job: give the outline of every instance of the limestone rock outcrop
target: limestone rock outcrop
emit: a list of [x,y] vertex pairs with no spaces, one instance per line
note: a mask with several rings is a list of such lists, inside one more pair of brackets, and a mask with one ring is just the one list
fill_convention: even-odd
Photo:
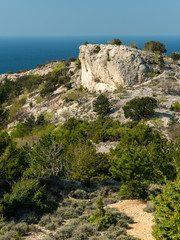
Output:
[[80,46],[80,51],[79,58],[81,62],[81,76],[82,86],[92,91],[99,91],[112,90],[116,88],[120,84],[124,85],[129,86],[146,81],[149,77],[147,73],[153,71],[151,62],[153,58],[153,54],[147,53],[143,51],[128,47],[124,46],[120,46],[107,44],[108,45],[102,45],[89,44]]

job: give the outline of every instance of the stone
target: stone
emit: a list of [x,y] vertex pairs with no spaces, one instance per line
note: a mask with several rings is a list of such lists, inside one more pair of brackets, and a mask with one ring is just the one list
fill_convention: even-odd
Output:
[[87,45],[80,46],[80,51],[79,58],[81,62],[81,78],[82,86],[86,88],[91,91],[105,91],[107,90],[112,91],[119,85],[131,86],[137,84],[144,82],[150,78],[147,73],[153,71],[151,64],[150,64],[153,58],[153,54],[147,53],[143,51],[128,47],[124,46],[111,45],[109,44],[105,45],[101,44],[100,46],[100,50],[98,53],[94,51],[97,45],[93,44],[89,44]]

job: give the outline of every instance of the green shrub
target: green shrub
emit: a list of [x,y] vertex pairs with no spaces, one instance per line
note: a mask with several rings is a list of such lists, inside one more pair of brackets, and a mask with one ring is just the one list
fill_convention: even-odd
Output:
[[0,109],[0,130],[4,129],[7,125],[9,116],[9,109],[4,110],[6,109]]
[[40,221],[39,220],[39,225],[44,227],[45,226],[50,222],[51,222],[52,215],[51,214],[47,214],[43,216],[42,217]]
[[142,119],[143,117],[147,117],[153,114],[155,109],[157,106],[157,100],[151,97],[144,97],[140,98],[135,98],[126,103],[123,107],[125,117],[128,118],[130,118],[134,120],[138,120],[138,121]]
[[81,69],[81,63],[79,57],[77,60],[76,58],[75,65],[77,69]]
[[100,153],[96,153],[95,148],[89,142],[84,143],[84,144],[80,143],[74,146],[74,144],[71,144],[68,149],[68,159],[72,160],[71,161],[70,164],[70,168],[71,170],[69,174],[69,178],[74,180],[81,181],[88,183],[93,180],[96,181],[105,179],[109,178],[110,174],[109,173],[109,166],[108,159],[106,155]]
[[165,45],[164,44],[159,42],[160,41],[149,41],[151,42],[146,42],[144,46],[143,50],[148,51],[156,52],[158,51],[160,53],[164,53],[168,50],[165,49]]
[[26,234],[29,230],[29,227],[27,223],[24,222],[20,222],[22,223],[19,223],[14,226],[14,230],[18,233],[18,235],[22,236]]
[[168,123],[169,128],[170,127],[174,125],[179,123],[179,119],[174,112],[170,117]]
[[82,224],[84,223],[80,224],[74,232],[72,236],[72,237],[78,239],[76,240],[81,239],[89,239],[89,237],[94,235],[97,231],[97,226],[96,224],[86,223]]
[[154,201],[155,207],[156,207],[155,222],[153,233],[156,239],[160,239],[179,240],[180,238],[180,207],[179,209],[180,203],[180,180],[179,178],[173,182],[171,182],[167,183],[163,191],[163,193],[158,196]]
[[78,218],[81,214],[82,216],[83,210],[81,209],[75,209],[71,207],[62,207],[58,208],[57,212],[58,216],[60,216],[64,219],[69,219]]
[[23,96],[19,99],[19,103],[23,105],[26,103],[27,97],[28,96]]
[[74,57],[69,57],[68,62],[75,62],[76,60],[76,58]]
[[22,180],[12,185],[11,192],[4,195],[3,199],[1,199],[0,204],[0,215],[4,216],[7,219],[11,218],[11,217],[15,218],[19,218],[23,215],[20,213],[22,209],[33,210],[40,214],[50,211],[54,210],[56,208],[56,204],[52,200],[48,200],[48,198],[44,188],[39,185],[39,181],[35,179],[22,179]]
[[155,206],[152,201],[147,201],[147,205],[143,210],[146,212],[150,213],[154,213],[156,209],[155,210]]
[[132,48],[138,49],[138,47],[136,43],[128,43],[128,46]]
[[110,212],[106,212],[104,217],[101,218],[99,222],[99,226],[98,229],[99,231],[103,231],[107,229],[112,225],[116,225],[117,221],[117,220],[114,214]]
[[15,73],[23,73],[29,71],[29,69],[21,69],[23,70],[19,70]]
[[125,186],[125,184],[121,186],[120,190],[119,195],[122,199],[130,199],[134,198],[139,199],[146,199],[148,195],[147,191],[147,187],[146,185],[141,183],[142,182],[131,181],[133,182],[128,182]]
[[43,99],[42,96],[38,96],[40,97],[37,97],[36,102],[36,104],[40,104],[38,103],[42,102]]
[[180,103],[179,102],[175,102],[171,105],[170,109],[171,111],[180,112]]
[[55,235],[55,240],[65,240],[70,238],[70,236],[71,238],[74,230],[74,229],[73,227],[68,225],[63,225],[65,226],[60,227],[57,231]]
[[180,53],[176,53],[175,52],[171,53],[170,57],[175,61],[176,61],[180,60]]
[[102,115],[100,114],[104,115],[108,114],[111,108],[110,109],[110,104],[109,100],[104,94],[100,94],[93,103],[93,109],[96,113],[97,112],[98,115]]
[[81,189],[78,189],[74,191],[69,194],[74,198],[81,199],[88,199],[89,197],[88,193],[85,191]]
[[[141,124],[138,124],[137,126],[131,129],[122,137],[120,142],[114,150],[111,150],[109,158],[110,166],[110,171],[114,179],[117,179],[122,182],[130,184],[134,182],[137,185],[144,182],[147,183],[163,183],[165,178],[169,179],[173,179],[176,175],[176,170],[173,164],[173,159],[171,155],[171,144],[166,140],[161,137],[160,134],[153,130],[149,127]],[[135,190],[134,194],[136,194],[136,186],[134,190]],[[127,193],[128,195],[128,188]]]
[[120,39],[113,39],[109,42],[107,43],[111,44],[116,45],[121,45],[122,43]]
[[101,51],[100,45],[96,45],[94,49],[94,53],[97,53],[95,54],[99,53],[100,49]]

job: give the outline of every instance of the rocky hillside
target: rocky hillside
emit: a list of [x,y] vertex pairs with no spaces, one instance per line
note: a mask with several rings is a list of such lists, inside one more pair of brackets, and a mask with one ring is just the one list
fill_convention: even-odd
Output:
[[[10,101],[6,101],[2,104],[3,108],[10,110],[10,116],[8,120],[8,128],[12,130],[21,119],[25,119],[32,114],[37,118],[42,112],[52,123],[59,124],[72,117],[92,120],[96,118],[96,114],[93,110],[92,103],[98,95],[100,91],[105,93],[110,101],[112,109],[110,113],[111,117],[119,119],[121,122],[126,121],[122,108],[124,104],[133,98],[145,96],[154,97],[158,102],[158,107],[155,112],[154,118],[150,119],[147,123],[166,133],[168,122],[173,112],[170,108],[172,104],[179,101],[180,89],[180,66],[177,61],[175,64],[172,59],[163,53],[163,65],[160,60],[160,55],[124,46],[87,44],[80,47],[80,53],[79,57],[80,61],[64,63],[60,62],[51,63],[36,69],[20,73],[10,74],[4,74],[0,76],[1,83],[10,78],[13,82],[36,81],[35,87],[30,89],[24,88],[17,97]],[[57,75],[57,79],[67,78],[65,82],[57,81],[50,90],[46,91],[53,81],[53,75]],[[176,112],[176,117],[179,118],[179,112]],[[33,76],[36,80],[32,80]]]

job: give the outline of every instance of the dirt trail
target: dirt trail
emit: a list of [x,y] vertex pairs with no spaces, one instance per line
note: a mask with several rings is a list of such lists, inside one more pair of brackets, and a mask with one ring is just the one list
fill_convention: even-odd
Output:
[[155,240],[155,239],[152,235],[152,225],[154,224],[153,219],[153,215],[150,213],[145,212],[142,210],[146,207],[146,203],[136,200],[122,200],[117,203],[109,205],[107,206],[113,208],[118,208],[119,210],[120,211],[126,213],[128,216],[133,218],[134,219],[134,223],[133,224],[129,224],[130,229],[127,230],[127,234],[138,238],[142,240]]

